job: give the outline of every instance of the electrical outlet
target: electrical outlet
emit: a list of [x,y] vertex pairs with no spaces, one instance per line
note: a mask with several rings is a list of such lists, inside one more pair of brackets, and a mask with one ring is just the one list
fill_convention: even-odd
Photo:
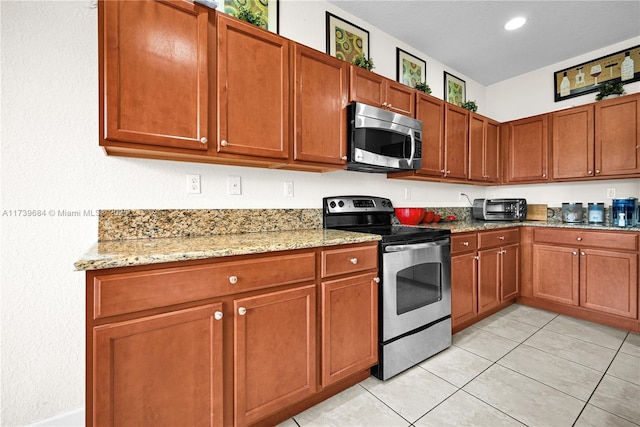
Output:
[[404,191],[405,195],[405,199],[407,200],[411,199],[411,188],[407,187],[405,187]]
[[284,184],[284,196],[287,197],[294,197],[294,183],[291,181],[285,181]]
[[611,199],[615,198],[616,190],[615,188],[607,188],[606,193],[606,197],[610,199]]
[[190,194],[197,194],[201,193],[201,186],[200,175],[194,174],[188,174],[187,177],[187,193]]
[[240,195],[242,194],[241,185],[241,177],[239,176],[228,176],[228,182],[227,191],[229,195]]

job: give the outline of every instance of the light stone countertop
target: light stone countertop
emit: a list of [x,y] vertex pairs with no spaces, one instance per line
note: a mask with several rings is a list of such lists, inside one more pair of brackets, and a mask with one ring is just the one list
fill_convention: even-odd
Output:
[[377,235],[334,230],[310,229],[306,230],[262,232],[217,235],[204,237],[185,237],[142,239],[99,241],[74,264],[76,270],[90,270],[192,260],[298,249],[378,241],[382,238]]
[[606,230],[628,232],[640,232],[640,227],[628,227],[624,228],[607,225],[603,225],[584,223],[565,223],[558,221],[485,221],[469,220],[471,221],[444,221],[434,224],[421,224],[416,227],[423,227],[441,229],[448,229],[453,233],[470,232],[521,226],[542,227],[552,227],[570,229],[595,230]]

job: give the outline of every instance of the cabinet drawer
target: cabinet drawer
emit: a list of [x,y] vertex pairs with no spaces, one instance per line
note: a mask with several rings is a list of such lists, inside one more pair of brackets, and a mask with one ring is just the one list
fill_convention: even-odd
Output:
[[94,278],[94,319],[166,306],[258,289],[298,282],[315,280],[315,252],[263,257],[195,266],[167,268],[139,272],[98,275]]
[[478,233],[478,247],[479,249],[516,243],[519,243],[520,239],[519,229],[515,228],[507,229],[492,231],[482,232]]
[[534,230],[534,241],[537,243],[546,243],[577,246],[584,247],[593,247],[614,249],[621,250],[638,250],[639,240],[640,233],[628,232],[602,231],[580,230],[569,230],[553,228],[542,228]]
[[475,251],[477,247],[477,233],[471,233],[467,234],[451,234],[451,254],[464,253],[464,252]]
[[373,246],[344,248],[327,250],[322,252],[322,276],[323,278],[378,268],[378,252],[377,245]]

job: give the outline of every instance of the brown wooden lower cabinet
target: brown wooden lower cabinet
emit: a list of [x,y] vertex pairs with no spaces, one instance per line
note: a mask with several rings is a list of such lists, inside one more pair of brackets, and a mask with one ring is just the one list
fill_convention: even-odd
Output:
[[453,234],[451,240],[452,253],[451,262],[452,308],[452,323],[453,331],[457,332],[508,305],[518,296],[519,288],[519,231],[516,227],[502,230],[470,233]]
[[610,231],[572,230],[553,228],[540,228],[529,232],[532,236],[532,259],[529,267],[531,282],[523,285],[525,289],[519,301],[542,308],[629,330],[640,331],[639,312],[639,278],[638,271],[639,259],[640,233]]
[[377,244],[369,243],[157,265],[87,271],[87,381],[86,426],[218,426],[273,425],[369,376],[369,368],[377,363]]

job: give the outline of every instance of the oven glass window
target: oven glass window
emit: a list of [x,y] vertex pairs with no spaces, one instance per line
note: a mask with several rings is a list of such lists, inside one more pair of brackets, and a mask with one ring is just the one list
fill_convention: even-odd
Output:
[[373,153],[394,158],[408,158],[411,151],[411,140],[409,136],[397,133],[387,130],[382,130],[367,128],[362,129],[357,129],[355,133],[355,146]]
[[399,315],[442,300],[442,284],[441,263],[424,263],[398,271],[396,278],[396,288],[397,314]]

